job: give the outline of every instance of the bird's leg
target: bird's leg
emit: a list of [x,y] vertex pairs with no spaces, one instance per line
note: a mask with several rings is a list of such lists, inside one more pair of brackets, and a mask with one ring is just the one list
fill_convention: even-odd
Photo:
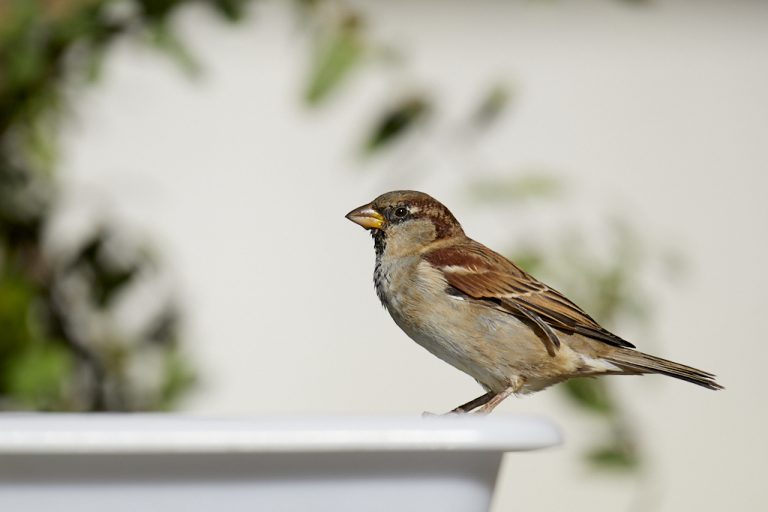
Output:
[[489,391],[483,395],[457,407],[452,410],[447,414],[454,414],[468,413],[477,408],[484,405],[494,398],[496,393],[492,391]]
[[437,416],[441,415],[445,416],[453,414],[461,414],[468,413],[485,404],[497,394],[491,390],[485,394],[466,403],[459,406],[448,412],[443,414],[438,414],[425,412],[421,415],[425,417]]
[[509,387],[499,393],[495,394],[484,404],[475,410],[475,414],[488,414],[497,406],[510,395],[514,392],[514,387]]
[[517,378],[511,383],[509,387],[498,393],[493,394],[485,403],[478,407],[475,411],[476,414],[488,414],[498,406],[504,400],[511,395],[517,392],[522,388],[524,381],[522,378]]

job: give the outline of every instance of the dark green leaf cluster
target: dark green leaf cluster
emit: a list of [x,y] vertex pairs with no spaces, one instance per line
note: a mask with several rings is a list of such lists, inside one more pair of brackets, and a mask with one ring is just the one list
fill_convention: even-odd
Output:
[[0,3],[0,409],[77,410],[140,410],[169,408],[190,386],[193,377],[179,350],[179,309],[172,299],[154,309],[144,324],[129,330],[116,326],[115,310],[119,302],[130,296],[158,266],[141,242],[117,251],[110,249],[121,234],[120,225],[103,225],[65,251],[53,249],[47,244],[60,190],[53,172],[59,121],[66,113],[68,94],[97,76],[100,63],[111,46],[122,37],[149,42],[182,58],[186,55],[173,34],[171,17],[185,5],[206,4],[225,19],[235,21],[243,15],[247,0],[139,0],[116,2],[108,0],[10,0]]

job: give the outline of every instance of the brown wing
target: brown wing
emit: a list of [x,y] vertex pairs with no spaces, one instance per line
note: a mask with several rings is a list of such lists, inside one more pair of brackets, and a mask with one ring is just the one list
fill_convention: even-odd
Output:
[[423,255],[424,259],[442,271],[449,285],[467,296],[487,302],[510,313],[534,323],[544,336],[550,355],[561,344],[552,329],[568,333],[577,333],[610,345],[633,348],[632,344],[601,327],[593,318],[559,292],[542,283],[499,254],[469,238],[460,244],[434,250]]

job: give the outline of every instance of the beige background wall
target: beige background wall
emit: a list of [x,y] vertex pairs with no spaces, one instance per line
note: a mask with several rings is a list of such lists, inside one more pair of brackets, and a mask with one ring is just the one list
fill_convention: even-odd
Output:
[[[389,188],[419,188],[444,200],[463,222],[467,233],[493,247],[541,229],[545,236],[565,219],[592,232],[599,244],[601,219],[618,212],[633,219],[646,239],[682,250],[690,266],[680,285],[655,279],[657,329],[638,346],[717,372],[728,391],[713,393],[658,377],[620,379],[617,385],[652,457],[642,481],[622,477],[595,478],[577,456],[599,427],[564,405],[556,391],[505,403],[500,411],[543,414],[561,424],[567,439],[562,449],[508,459],[496,510],[631,510],[683,511],[760,510],[768,506],[762,486],[768,467],[766,398],[760,387],[768,345],[762,322],[768,302],[768,209],[765,198],[768,187],[768,3],[658,1],[646,9],[616,2],[522,2],[395,1],[362,3],[376,35],[406,48],[411,64],[402,88],[423,82],[436,89],[447,120],[469,109],[489,81],[502,78],[514,84],[517,96],[513,111],[491,135],[470,148],[444,141],[409,158],[398,152],[361,170],[352,148],[388,83],[376,69],[353,80],[341,101],[310,112],[299,101],[306,51],[289,8],[267,1],[247,25],[233,30],[192,11],[178,21],[207,71],[201,80],[189,82],[162,59],[128,46],[120,48],[107,67],[104,82],[88,92],[66,137],[69,227],[80,229],[88,212],[111,215],[150,235],[172,264],[187,307],[190,348],[203,374],[203,386],[187,407],[197,413],[383,414],[446,410],[480,391],[474,382],[429,355],[401,334],[378,304],[371,285],[373,250],[367,235],[342,218],[347,211]],[[565,179],[571,194],[555,209],[475,208],[461,192],[462,172],[501,172],[539,167]]]

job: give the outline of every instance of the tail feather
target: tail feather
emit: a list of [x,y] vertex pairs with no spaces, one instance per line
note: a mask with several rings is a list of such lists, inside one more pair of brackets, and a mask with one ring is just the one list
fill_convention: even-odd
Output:
[[610,355],[603,358],[629,373],[637,373],[641,374],[652,373],[661,374],[682,380],[713,390],[724,389],[715,380],[714,374],[637,351],[629,349],[619,348]]

